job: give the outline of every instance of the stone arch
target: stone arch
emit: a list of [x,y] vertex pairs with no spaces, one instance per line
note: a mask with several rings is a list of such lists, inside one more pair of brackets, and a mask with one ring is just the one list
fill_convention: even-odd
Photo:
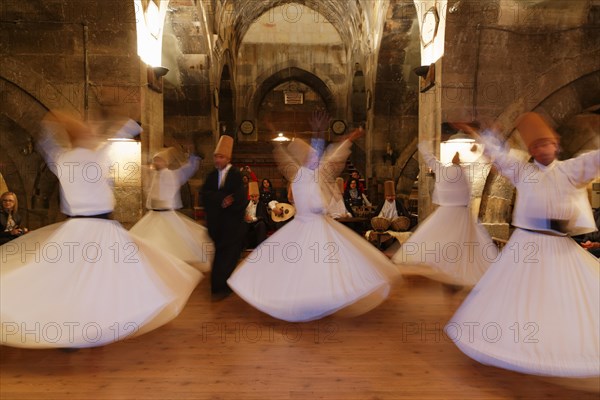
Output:
[[[536,109],[546,100],[561,89],[570,85],[574,82],[589,75],[598,74],[599,72],[597,60],[600,58],[600,49],[591,53],[581,54],[574,58],[570,58],[556,65],[544,72],[533,82],[527,87],[523,89],[519,97],[505,108],[495,120],[503,127],[511,127],[513,122],[522,113]],[[511,128],[503,133],[506,138],[513,132]],[[563,115],[568,117],[580,111],[569,114],[565,111]],[[578,68],[573,68],[574,64]]]
[[[600,55],[600,51],[596,51],[592,54],[583,54],[558,64],[545,72],[527,88],[521,94],[515,101],[506,107],[495,120],[504,128],[502,135],[508,140],[519,143],[518,139],[513,137],[513,122],[522,112],[533,111],[540,112],[552,118],[559,132],[563,124],[586,109],[599,103],[596,93],[600,92],[600,74],[596,60]],[[479,186],[474,187],[474,192],[481,191],[481,201],[479,211],[481,222],[500,229],[497,231],[492,230],[492,235],[502,238],[507,238],[509,234],[508,227],[510,221],[514,199],[514,188],[492,169],[486,178]],[[570,96],[570,101],[564,101],[565,96]],[[571,137],[562,138],[569,141],[573,136],[567,132]],[[567,157],[574,155],[566,153]]]
[[[50,172],[41,156],[35,150],[35,144],[40,134],[39,124],[51,104],[38,93],[32,93],[1,76],[0,81],[0,96],[2,100],[2,110],[0,114],[0,129],[1,133],[0,148],[0,170],[10,190],[15,192],[19,198],[20,205],[29,227],[35,228],[48,224],[48,208],[56,210],[58,206],[58,182],[55,176]],[[61,94],[51,85],[46,83],[45,93],[50,93],[51,98],[56,99]],[[42,211],[36,212],[37,209],[45,209]]]
[[600,98],[599,103],[586,109],[581,113],[577,114],[566,120],[559,126],[558,131],[561,138],[568,138],[568,141],[561,141],[562,155],[570,157],[600,147],[600,138],[598,135],[600,127]]
[[366,88],[365,77],[360,64],[356,63],[355,71],[352,82],[351,103],[352,118],[354,122],[366,122],[368,106],[369,106],[368,102],[371,101],[370,91],[368,95]]
[[278,85],[287,81],[296,80],[309,86],[319,94],[326,105],[330,115],[336,115],[337,111],[337,106],[334,95],[327,85],[317,76],[312,73],[300,68],[294,67],[289,67],[280,70],[260,82],[250,101],[250,106],[248,110],[250,119],[256,119],[260,105],[266,95],[274,88]]
[[[0,116],[2,133],[0,143],[0,156],[3,174],[8,185],[18,196],[29,227],[34,228],[42,226],[53,221],[58,213],[58,181],[46,166],[44,161],[35,150],[35,145],[40,133],[40,121],[49,109],[59,108],[76,115],[81,113],[75,103],[78,97],[76,89],[66,95],[32,68],[11,57],[1,57],[0,62],[0,101],[2,105]],[[28,142],[30,137],[33,147],[29,153]],[[54,216],[48,216],[48,208]]]
[[228,64],[225,64],[222,69],[219,85],[218,94],[218,109],[217,109],[219,125],[219,135],[226,133],[235,137],[235,132],[237,128],[235,114],[235,87],[233,79],[233,75]]
[[408,199],[411,193],[413,185],[419,175],[419,167],[418,158],[416,157],[417,153],[418,138],[416,136],[410,143],[409,145],[404,148],[396,162],[398,164],[400,173],[398,177],[396,177],[396,193],[400,195],[401,198]]
[[[0,143],[0,175],[3,179],[3,183],[6,187],[8,191],[14,192],[19,200],[21,209],[27,209],[29,208],[27,200],[27,191],[18,167],[15,161],[11,156],[11,152],[4,142]],[[4,115],[0,119],[0,125],[4,125]],[[3,127],[0,127],[0,132],[4,131]],[[10,141],[11,137],[8,138]]]
[[6,81],[11,83],[18,87],[25,93],[33,98],[47,110],[54,108],[60,108],[64,110],[75,114],[79,113],[78,107],[73,103],[73,99],[68,97],[42,76],[30,67],[10,57],[0,57],[0,77]]

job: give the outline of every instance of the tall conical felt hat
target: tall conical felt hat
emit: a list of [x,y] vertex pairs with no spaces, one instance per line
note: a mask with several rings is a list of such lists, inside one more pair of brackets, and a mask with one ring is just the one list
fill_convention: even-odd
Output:
[[461,161],[460,158],[460,153],[457,151],[454,155],[451,161],[453,165],[459,165]]
[[336,185],[340,192],[343,193],[344,191],[344,182],[343,178],[339,177],[337,177],[335,183],[336,181]]
[[540,114],[533,112],[529,112],[520,116],[516,121],[515,125],[519,132],[523,141],[528,148],[537,141],[543,139],[548,139],[557,143],[559,142],[559,138],[556,132]]
[[222,135],[220,138],[218,143],[214,152],[214,154],[219,154],[224,156],[227,158],[231,159],[232,155],[233,145],[234,141],[232,136],[226,135]]
[[387,196],[395,196],[395,188],[394,181],[389,180],[384,182],[384,195]]
[[164,148],[154,154],[153,159],[160,158],[164,160],[170,169],[175,169],[179,168],[186,163],[186,159],[184,154],[179,150],[174,147],[167,147],[169,148]]
[[301,165],[305,165],[309,161],[311,153],[315,151],[310,145],[301,139],[295,138],[288,146],[288,151]]
[[51,110],[49,120],[53,119],[61,124],[64,128],[70,139],[73,144],[83,141],[94,139],[94,133],[90,127],[90,126],[74,116],[61,110]]
[[250,181],[248,184],[248,194],[251,195],[259,195],[259,192],[258,183],[254,181]]
[[162,159],[168,164],[172,161],[173,157],[173,153],[171,152],[175,149],[171,147],[167,148],[162,149],[154,154],[153,159],[157,158],[161,158]]

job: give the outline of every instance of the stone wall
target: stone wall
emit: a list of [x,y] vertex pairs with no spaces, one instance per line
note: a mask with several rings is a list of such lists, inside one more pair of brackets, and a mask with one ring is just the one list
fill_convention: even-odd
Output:
[[[548,116],[558,131],[565,134],[562,139],[563,143],[579,142],[579,145],[567,146],[575,148],[592,139],[578,139],[573,127],[561,129],[562,124],[584,110],[600,102],[598,95],[600,87],[599,76],[600,41],[597,36],[597,23],[588,23],[586,13],[578,9],[584,3],[557,1],[545,8],[523,3],[467,2],[456,12],[448,15],[441,101],[443,122],[479,120],[488,123],[495,120],[501,124],[501,134],[507,137],[512,148],[524,150],[518,136],[513,134],[513,122],[520,113],[534,110]],[[494,236],[508,238],[515,189],[492,171],[488,176],[473,183],[474,206],[480,204],[478,215]],[[562,158],[574,155],[565,153]]]
[[[340,110],[347,110],[349,86],[352,78],[347,76],[347,64],[345,55],[341,46],[311,46],[309,52],[305,46],[296,45],[291,46],[272,44],[243,44],[241,52],[240,62],[236,69],[237,105],[236,114],[242,118],[254,117],[257,110],[249,109],[252,105],[253,98],[258,87],[271,75],[291,67],[294,67],[312,74],[317,77],[326,84]],[[345,114],[332,115],[332,117],[345,119]]]
[[[83,119],[96,119],[103,108],[107,108],[140,121],[141,116],[139,59],[137,55],[133,2],[118,1],[74,0],[57,1],[33,0],[25,2],[8,0],[0,3],[1,21],[0,26],[0,95],[2,100],[0,132],[0,165],[14,170],[7,181],[11,186],[17,185],[22,210],[27,211],[30,227],[35,228],[62,218],[56,211],[58,204],[57,180],[48,174],[42,159],[35,151],[35,141],[39,134],[39,122],[48,109],[60,108],[78,115]],[[138,214],[139,199],[133,203],[117,205],[133,210]],[[29,137],[33,145],[30,150]]]

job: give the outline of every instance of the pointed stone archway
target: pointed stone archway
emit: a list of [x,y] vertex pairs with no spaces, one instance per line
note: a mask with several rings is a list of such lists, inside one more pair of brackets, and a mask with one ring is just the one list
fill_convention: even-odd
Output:
[[219,125],[219,135],[226,134],[230,135],[234,137],[237,129],[235,114],[235,99],[235,88],[229,66],[226,64],[223,68],[221,75],[220,84],[218,89],[214,94],[214,99],[217,109]]
[[325,104],[330,115],[336,115],[337,111],[337,106],[334,95],[325,83],[317,76],[303,69],[295,67],[281,69],[281,70],[271,75],[258,85],[257,89],[253,95],[248,110],[248,117],[252,119],[257,117],[260,105],[266,95],[273,89],[280,84],[289,81],[298,81],[310,87],[317,92]]

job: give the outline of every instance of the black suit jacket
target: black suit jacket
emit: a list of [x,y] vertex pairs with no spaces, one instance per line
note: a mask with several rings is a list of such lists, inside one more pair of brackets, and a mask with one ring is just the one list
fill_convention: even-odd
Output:
[[[0,212],[0,237],[12,237],[14,236],[9,233],[11,232],[3,232],[6,228],[8,221],[8,213],[7,213],[3,210],[1,211]],[[21,222],[22,218],[21,217],[18,213],[13,213],[12,216],[17,228],[20,227]]]
[[[261,199],[257,203],[256,214],[256,218],[259,220],[263,220],[267,223],[268,223],[270,219],[270,215],[268,211],[267,206]],[[246,209],[249,204],[250,204],[251,200],[247,200],[249,201],[246,204]]]
[[[246,192],[243,185],[242,176],[236,168],[232,166],[228,172],[222,189],[218,187],[218,171],[215,169],[209,173],[201,192],[203,203],[205,208],[208,232],[211,237],[217,246],[221,243],[226,242],[234,242],[243,240],[243,234],[245,230],[244,219],[245,208],[248,202]],[[227,208],[222,208],[221,204],[224,198],[229,195],[233,195],[234,202]]]

